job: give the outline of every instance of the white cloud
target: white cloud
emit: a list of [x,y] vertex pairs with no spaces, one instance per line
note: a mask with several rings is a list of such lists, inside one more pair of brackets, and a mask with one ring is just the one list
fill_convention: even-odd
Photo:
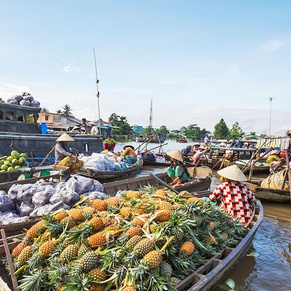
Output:
[[77,73],[81,71],[81,68],[78,67],[74,65],[69,65],[71,64],[67,65],[63,68],[64,73],[65,72],[71,74]]
[[266,51],[270,53],[271,53],[279,49],[286,44],[287,40],[270,40],[266,42],[261,48]]

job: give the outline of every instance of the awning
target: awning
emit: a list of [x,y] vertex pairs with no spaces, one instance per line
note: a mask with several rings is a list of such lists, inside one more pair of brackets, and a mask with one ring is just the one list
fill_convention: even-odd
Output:
[[279,148],[281,147],[281,143],[282,139],[280,138],[267,138],[265,139],[261,139],[257,141],[256,146],[257,150],[259,148]]

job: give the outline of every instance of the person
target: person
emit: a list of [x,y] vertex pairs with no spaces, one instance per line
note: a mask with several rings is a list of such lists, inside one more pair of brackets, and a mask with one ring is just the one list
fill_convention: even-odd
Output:
[[204,143],[205,147],[209,146],[210,142],[210,140],[207,134],[204,138]]
[[266,161],[267,164],[272,164],[277,161],[277,162],[281,162],[281,160],[279,156],[279,152],[276,150],[272,150],[269,154]]
[[91,127],[90,134],[95,135],[99,134],[98,133],[98,130],[96,122],[92,121],[91,122],[90,120],[89,125],[91,125]]
[[103,143],[104,149],[105,150],[107,150],[113,152],[116,144],[116,141],[114,140],[110,134],[108,134],[106,139],[105,139]]
[[86,118],[82,118],[82,121],[80,127],[81,134],[86,134],[88,130],[88,126],[87,123]]
[[77,156],[72,153],[69,147],[69,142],[74,141],[74,139],[66,133],[64,133],[58,138],[56,139],[57,143],[55,146],[55,163],[57,164],[63,159],[66,157],[71,157],[75,159],[75,161],[79,161],[78,160]]
[[178,185],[185,182],[190,181],[190,176],[188,171],[187,168],[183,162],[183,158],[181,152],[178,150],[174,150],[176,151],[171,151],[166,153],[170,158],[170,167],[167,168],[167,175],[171,178],[172,182],[171,181],[170,185]]
[[198,151],[193,155],[192,162],[193,165],[196,165],[199,161],[202,156],[205,152],[205,148],[203,146],[199,146],[198,149]]
[[128,165],[132,165],[136,163],[137,161],[137,156],[134,150],[134,147],[131,145],[127,145],[123,147],[123,152],[121,154],[124,160]]
[[247,181],[246,177],[239,167],[237,165],[233,165],[222,169],[216,172],[221,176],[222,183],[209,195],[209,201],[214,202],[220,201],[220,206],[243,224],[247,224],[250,220],[252,212],[252,204],[255,200],[254,194],[243,182]]
[[198,150],[200,146],[200,143],[195,143],[193,146],[192,153],[195,154]]
[[184,160],[186,160],[184,161],[188,160],[188,154],[190,154],[192,148],[191,145],[187,145],[187,147],[182,149],[181,152],[183,159]]

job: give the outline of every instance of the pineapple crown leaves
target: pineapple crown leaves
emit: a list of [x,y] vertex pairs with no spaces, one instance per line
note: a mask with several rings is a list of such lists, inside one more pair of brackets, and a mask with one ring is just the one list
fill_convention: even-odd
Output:
[[33,269],[30,274],[24,275],[20,280],[20,287],[19,285],[20,290],[25,291],[34,291],[45,290],[49,290],[50,287],[49,286],[47,278],[47,273],[42,269]]

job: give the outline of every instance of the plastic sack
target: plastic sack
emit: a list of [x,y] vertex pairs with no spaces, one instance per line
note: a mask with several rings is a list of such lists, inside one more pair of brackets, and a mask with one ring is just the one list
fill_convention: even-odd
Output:
[[0,212],[12,211],[15,210],[15,205],[13,201],[8,195],[5,191],[1,190],[0,193]]

